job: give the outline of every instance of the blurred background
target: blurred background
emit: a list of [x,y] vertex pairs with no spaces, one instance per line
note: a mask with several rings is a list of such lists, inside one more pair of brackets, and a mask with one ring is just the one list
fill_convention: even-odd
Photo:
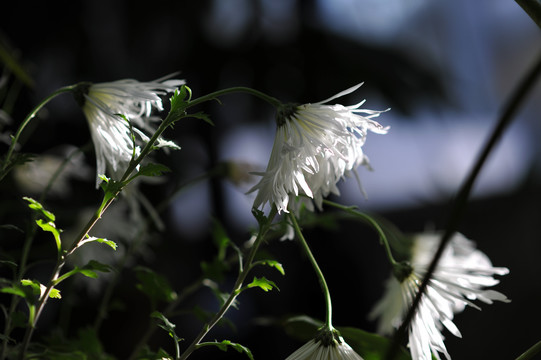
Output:
[[[10,79],[12,102],[0,125],[2,153],[7,149],[7,133],[12,132],[32,108],[57,88],[82,81],[103,82],[127,78],[149,81],[171,74],[186,80],[195,97],[230,86],[250,86],[286,102],[317,102],[363,81],[362,88],[338,101],[348,106],[366,98],[365,109],[389,110],[376,120],[391,129],[387,135],[369,134],[364,148],[374,170],[358,169],[366,197],[362,195],[354,178],[340,183],[341,196],[331,199],[378,214],[408,233],[445,227],[452,200],[516,85],[541,54],[541,31],[514,0],[440,1],[416,0],[222,0],[133,2],[115,1],[4,3],[0,15],[0,40],[23,64],[32,82]],[[183,149],[157,158],[173,170],[159,182],[141,184],[141,190],[154,206],[169,197],[174,188],[226,163],[230,177],[213,177],[192,184],[173,199],[162,216],[164,230],[157,227],[143,249],[130,260],[112,296],[119,306],[105,321],[100,331],[105,350],[120,359],[126,358],[148,324],[149,301],[134,286],[133,266],[148,266],[163,274],[180,293],[200,275],[199,260],[211,261],[214,251],[209,229],[216,218],[237,245],[243,244],[257,225],[250,211],[255,194],[245,194],[258,181],[246,172],[265,170],[275,132],[274,110],[261,100],[241,94],[222,97],[222,104],[208,103],[201,107],[214,121],[215,127],[189,118],[164,135]],[[453,359],[513,359],[540,339],[541,267],[540,142],[541,85],[536,85],[480,175],[460,230],[498,265],[511,269],[496,288],[513,300],[510,304],[484,305],[482,312],[469,308],[454,318],[464,338],[447,337],[447,347]],[[250,347],[256,359],[284,358],[302,344],[271,321],[292,313],[324,318],[323,299],[311,268],[295,242],[271,241],[267,249],[285,266],[285,277],[272,270],[266,276],[277,283],[280,292],[251,291],[240,296],[240,310],[231,310],[227,317],[237,326],[236,332],[226,327],[213,330],[207,340],[226,338]],[[374,332],[375,326],[366,316],[381,294],[390,269],[374,234],[366,225],[343,220],[335,228],[307,227],[306,236],[327,278],[334,301],[335,326],[353,326]],[[57,215],[59,225],[69,234],[100,201],[100,192],[94,188],[95,160],[84,115],[68,94],[49,103],[23,139],[25,152],[65,155],[69,149],[87,146],[67,181],[45,204]],[[56,314],[53,303],[39,326],[59,322],[73,330],[93,320],[105,281],[74,280],[71,299],[71,315]],[[43,175],[14,172],[2,184],[1,216],[8,220],[24,218],[27,210],[20,197],[38,190]],[[192,315],[175,318],[177,333],[189,343],[202,324]],[[211,311],[217,304],[208,288],[190,297],[186,308],[197,304]],[[99,236],[127,236],[121,221],[104,221]],[[193,358],[243,358],[239,353],[207,349],[195,353]],[[173,352],[166,333],[157,333],[150,344]],[[129,212],[120,203],[110,211],[121,218]],[[34,268],[36,278],[47,269],[47,264]],[[232,285],[233,277],[224,283],[223,290]],[[83,256],[112,256],[89,252]],[[73,213],[73,205],[85,211]]]

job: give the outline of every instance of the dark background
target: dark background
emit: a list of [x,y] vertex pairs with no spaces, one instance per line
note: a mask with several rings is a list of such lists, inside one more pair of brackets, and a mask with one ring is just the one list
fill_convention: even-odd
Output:
[[[369,199],[360,197],[354,178],[342,185],[342,197],[333,199],[378,213],[407,233],[445,227],[452,197],[520,77],[536,61],[541,37],[537,27],[514,1],[460,1],[437,4],[427,1],[219,0],[166,2],[94,1],[3,4],[0,19],[2,40],[15,50],[34,82],[32,87],[23,86],[10,113],[16,125],[42,99],[61,86],[84,81],[100,82],[131,78],[146,82],[180,70],[196,97],[228,86],[250,86],[285,101],[317,102],[364,80],[363,88],[342,100],[346,106],[366,97],[366,109],[392,109],[377,120],[392,127],[388,136],[370,135],[365,149],[376,171],[359,171]],[[539,86],[534,88],[479,183],[459,229],[498,265],[512,270],[497,288],[513,300],[510,304],[482,305],[482,312],[469,308],[454,319],[464,338],[447,337],[446,345],[454,359],[513,359],[541,338],[539,327],[540,274],[539,139]],[[237,245],[247,240],[254,222],[249,211],[254,195],[244,195],[254,182],[237,186],[225,179],[214,179],[189,188],[177,198],[162,217],[168,226],[165,232],[154,232],[146,247],[130,263],[113,295],[125,308],[112,312],[99,332],[106,351],[120,359],[126,358],[148,324],[149,301],[134,287],[133,265],[146,265],[165,275],[179,293],[200,275],[199,260],[211,260],[214,250],[209,233],[211,216],[221,222]],[[173,168],[164,185],[142,185],[145,195],[157,205],[176,184],[190,180],[224,160],[249,161],[258,170],[264,170],[274,135],[273,109],[261,101],[245,95],[231,95],[203,108],[217,124],[213,127],[190,118],[165,135],[177,142],[183,150],[159,158]],[[321,319],[324,315],[323,300],[311,267],[294,242],[271,241],[267,248],[285,266],[286,278],[273,271],[261,271],[278,285],[280,292],[250,291],[240,296],[240,310],[231,310],[227,317],[238,327],[236,332],[222,327],[212,331],[206,340],[226,338],[249,347],[257,359],[284,358],[303,343],[288,337],[280,326],[270,325],[268,319],[303,313]],[[374,232],[362,224],[341,221],[338,229],[306,228],[306,235],[329,283],[334,299],[334,325],[376,329],[365,317],[381,294],[389,269]],[[52,151],[57,144],[84,146],[90,139],[85,118],[67,94],[51,102],[30,129],[23,150],[38,153]],[[64,302],[73,301],[71,317],[59,315],[52,300],[39,325],[42,329],[61,320],[72,330],[93,321],[104,284],[82,280],[72,286],[72,301],[64,288]],[[70,196],[53,198],[47,204],[67,233],[78,221],[70,207],[92,208],[101,198],[91,178],[74,182]],[[3,223],[20,220],[27,212],[20,198],[27,194],[12,176],[1,185]],[[189,343],[201,325],[192,315],[175,318],[177,333]],[[217,305],[210,291],[203,289],[190,298],[185,308],[198,304],[211,311]],[[243,358],[239,353],[205,349],[195,353],[193,358]],[[150,344],[173,352],[166,334],[158,332]],[[85,152],[85,163],[94,170],[93,150]],[[45,257],[47,247],[39,242],[36,252]],[[47,270],[47,264],[34,268],[34,277]],[[234,282],[233,277],[221,286],[225,290]],[[101,230],[114,232],[115,224]]]

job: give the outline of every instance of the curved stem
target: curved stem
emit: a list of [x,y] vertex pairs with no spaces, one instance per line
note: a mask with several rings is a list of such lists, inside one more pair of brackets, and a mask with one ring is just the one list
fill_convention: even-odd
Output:
[[541,72],[541,55],[536,62],[519,84],[511,96],[509,101],[472,169],[459,191],[455,199],[444,234],[443,234],[438,248],[408,312],[401,326],[395,333],[394,339],[387,355],[387,359],[393,359],[398,349],[399,344],[405,338],[408,328],[419,305],[420,300],[426,289],[432,275],[441,257],[446,246],[456,231],[461,220],[462,220],[472,188],[481,170],[493,149],[496,145],[503,134],[514,118],[516,112],[524,99],[535,83]]
[[330,293],[325,278],[314,257],[304,237],[296,219],[294,214],[288,213],[289,217],[292,223],[296,233],[300,241],[302,247],[309,259],[315,271],[323,293],[324,295],[326,307],[326,318],[324,328],[332,331],[332,303]]
[[534,356],[541,352],[541,341],[539,341],[521,355],[515,359],[518,360],[529,360],[533,358],[533,356]]
[[[29,123],[44,106],[53,99],[57,96],[63,93],[73,90],[76,85],[71,85],[59,89],[54,92],[46,98],[39,104],[35,107],[33,111],[28,114],[19,127],[16,133],[12,139],[12,141],[2,167],[2,173],[6,170],[15,147],[24,129]],[[3,177],[5,174],[2,174]]]
[[345,206],[328,200],[323,200],[324,204],[326,204],[342,210],[356,217],[372,226],[379,236],[380,244],[384,246],[385,252],[389,261],[393,267],[398,264],[394,258],[390,246],[389,242],[385,233],[377,221],[370,216],[361,212],[360,212],[349,206]]
[[239,274],[232,291],[227,299],[220,309],[210,321],[204,326],[200,332],[188,347],[182,354],[179,359],[184,360],[188,358],[198,346],[201,341],[208,333],[220,320],[225,314],[234,302],[237,297],[241,292],[242,286],[248,274],[252,270],[253,261],[261,243],[264,239],[266,234],[270,228],[272,221],[276,215],[277,211],[275,207],[273,207],[265,224],[261,225],[258,235],[251,249],[242,269],[243,269]]
[[263,100],[276,107],[279,107],[282,103],[277,99],[264,93],[254,89],[246,87],[239,86],[220,90],[213,92],[190,101],[187,108],[200,104],[207,101],[215,99],[223,95],[241,92],[247,93],[255,96]]

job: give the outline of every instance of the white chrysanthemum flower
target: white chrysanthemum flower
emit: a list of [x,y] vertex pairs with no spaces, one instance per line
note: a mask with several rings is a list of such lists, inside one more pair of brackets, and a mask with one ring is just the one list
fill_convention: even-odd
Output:
[[[463,311],[466,305],[481,309],[472,301],[477,300],[490,304],[494,301],[510,302],[506,296],[499,292],[485,289],[500,283],[493,275],[508,275],[509,269],[501,267],[493,267],[491,262],[485,254],[475,248],[475,243],[465,238],[462,234],[456,233],[446,247],[422,297],[408,330],[410,351],[413,360],[431,360],[433,355],[440,360],[439,352],[450,360],[450,356],[445,346],[442,331],[444,327],[457,337],[461,337],[460,331],[452,321],[455,313]],[[441,234],[427,233],[414,236],[410,262],[411,270],[403,279],[398,279],[394,276],[388,280],[384,297],[376,305],[370,315],[371,319],[378,317],[378,333],[391,334],[394,329],[399,327],[415,297],[439,244]]]
[[[369,162],[362,149],[368,130],[383,135],[389,129],[370,119],[379,116],[381,111],[359,109],[363,102],[353,106],[333,105],[325,105],[325,103],[355,91],[363,84],[359,84],[328,99],[314,104],[294,105],[284,105],[278,112],[277,119],[278,127],[266,172],[257,174],[263,177],[250,191],[258,191],[253,207],[259,208],[268,203],[277,207],[278,212],[288,212],[288,206],[296,211],[303,202],[311,210],[313,210],[312,198],[318,208],[321,208],[323,199],[331,193],[340,195],[336,184],[342,178],[360,165],[369,166]],[[294,201],[290,198],[305,195]]]
[[[139,146],[134,144],[133,136],[139,141],[146,142],[156,129],[155,123],[157,119],[151,116],[153,110],[163,111],[161,96],[174,91],[178,86],[185,84],[183,80],[170,79],[165,81],[140,82],[132,79],[126,79],[112,82],[95,84],[81,84],[75,92],[76,98],[80,104],[88,121],[92,138],[95,148],[97,164],[97,186],[100,181],[99,175],[105,174],[106,170],[116,175],[121,174],[125,171],[133,155],[137,156],[140,152]],[[155,146],[178,148],[173,142],[159,139]],[[124,117],[128,118],[129,124]]]
[[333,341],[332,339],[328,345],[324,339],[312,339],[286,358],[286,360],[363,360],[363,358],[354,351],[344,340],[341,336],[335,335]]

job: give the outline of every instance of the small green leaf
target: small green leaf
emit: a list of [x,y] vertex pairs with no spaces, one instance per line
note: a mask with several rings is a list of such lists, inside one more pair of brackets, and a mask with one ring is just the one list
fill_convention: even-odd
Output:
[[275,288],[279,290],[275,283],[269,280],[264,277],[260,278],[254,277],[252,283],[248,284],[247,287],[248,288],[258,287],[267,292]]
[[84,242],[96,242],[105,244],[109,246],[114,250],[117,250],[118,245],[114,241],[103,238],[99,238],[90,236],[87,235],[86,240],[85,238]]
[[52,289],[51,290],[51,291],[49,295],[50,298],[54,298],[59,299],[61,298],[60,290],[54,288]]
[[163,323],[159,323],[158,326],[163,329],[167,331],[172,338],[177,342],[184,340],[176,335],[174,328],[175,329],[176,325],[171,322],[161,313],[157,311],[155,311],[151,313],[151,317],[159,319]]
[[199,347],[210,346],[214,346],[218,347],[221,351],[227,351],[228,347],[231,347],[237,351],[237,352],[246,354],[247,355],[249,359],[254,360],[254,358],[252,352],[246,347],[240,344],[232,342],[228,340],[224,340],[220,342],[214,341],[216,342],[207,342],[201,343],[197,346]]
[[282,275],[285,275],[285,271],[284,270],[282,264],[275,260],[263,260],[259,263],[266,265],[276,268]]
[[40,203],[33,199],[29,197],[23,197],[23,199],[29,202],[29,207],[37,212],[41,214],[51,222],[55,222],[55,215],[49,211],[44,208],[43,207]]
[[59,254],[62,250],[62,245],[60,235],[60,231],[58,230],[53,222],[45,222],[41,219],[37,219],[39,220],[36,220],[36,224],[44,231],[52,233],[55,239],[55,240]]

